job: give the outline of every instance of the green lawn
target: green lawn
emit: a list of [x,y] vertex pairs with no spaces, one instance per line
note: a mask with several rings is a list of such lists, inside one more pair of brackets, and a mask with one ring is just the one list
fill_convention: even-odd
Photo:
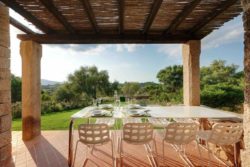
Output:
[[[60,112],[52,113],[44,115],[41,116],[41,129],[44,130],[68,130],[69,125],[70,121],[70,116],[75,113],[79,111],[81,109],[75,109],[73,110],[64,111]],[[22,130],[22,123],[21,119],[14,119],[12,122],[12,130],[14,131],[18,131]],[[79,119],[74,122],[75,128],[81,123],[85,123],[88,121],[85,119]],[[118,120],[115,127],[120,128],[121,126],[121,122],[122,121]],[[89,121],[93,122],[96,120],[93,118]]]
[[[81,109],[73,109],[75,110],[71,110],[60,112],[52,113],[44,115],[41,116],[41,129],[44,130],[64,130],[68,129],[70,120],[70,116],[76,112],[77,112]],[[12,130],[17,131],[21,130],[21,128],[22,124],[21,119],[16,119],[12,121]],[[81,119],[76,121],[75,125],[86,122],[86,120],[85,119]]]

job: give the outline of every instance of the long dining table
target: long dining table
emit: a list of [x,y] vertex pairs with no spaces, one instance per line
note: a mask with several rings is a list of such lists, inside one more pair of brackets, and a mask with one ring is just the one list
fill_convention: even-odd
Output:
[[[175,106],[147,106],[143,107],[152,118],[184,118],[189,119],[187,118],[206,119],[242,119],[239,115],[231,112],[224,111],[217,109],[211,108],[204,106],[190,106],[179,105]],[[99,107],[93,106],[88,106],[76,113],[71,116],[69,127],[69,135],[68,156],[68,163],[69,167],[71,167],[73,158],[73,139],[74,121],[77,119],[85,118],[86,119],[92,118],[92,114],[90,114],[98,108]],[[116,106],[118,107],[114,107],[114,110],[111,118],[116,119],[124,119],[130,117],[127,113],[129,109],[125,106]]]

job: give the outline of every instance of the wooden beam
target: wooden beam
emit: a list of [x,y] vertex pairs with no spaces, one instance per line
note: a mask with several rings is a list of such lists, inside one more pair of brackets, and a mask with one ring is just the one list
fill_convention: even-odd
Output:
[[153,3],[151,11],[148,17],[144,27],[143,34],[147,34],[147,33],[151,26],[154,20],[157,13],[158,13],[158,9],[159,10],[163,0],[155,0]]
[[123,34],[124,30],[124,0],[118,0],[119,10],[119,33],[122,34]]
[[39,20],[29,12],[27,11],[15,1],[13,0],[0,0],[2,2],[7,6],[11,8],[22,16],[34,25],[39,29],[45,33],[50,33],[54,31],[48,27],[42,22]]
[[202,17],[201,21],[196,24],[189,32],[191,34],[198,34],[196,33],[200,30],[206,25],[213,20],[219,15],[225,11],[239,0],[229,0],[227,1],[226,1],[222,3],[217,7],[213,10],[207,15],[203,18]]
[[50,0],[39,0],[45,7],[49,12],[53,14],[53,15],[64,27],[67,31],[71,33],[75,33],[75,32],[74,28],[70,25],[66,19],[56,7],[52,1]]
[[16,20],[14,18],[10,17],[10,22],[13,26],[27,34],[36,34],[34,32],[22,24]]
[[180,13],[172,22],[168,28],[164,31],[164,35],[167,35],[173,33],[178,27],[188,16],[195,8],[201,1],[202,0],[193,0],[192,2],[185,6],[182,12],[180,12]]
[[99,32],[96,21],[92,8],[88,0],[80,0],[88,17],[90,22],[91,22],[91,24],[95,32],[96,33],[98,33]]
[[130,43],[149,43],[147,44],[154,43],[184,43],[191,39],[196,40],[198,39],[195,37],[187,36],[181,35],[183,36],[170,36],[167,38],[165,38],[161,35],[153,35],[133,34],[121,36],[119,34],[115,35],[105,35],[87,34],[83,35],[77,34],[73,35],[67,34],[49,34],[51,35],[45,34],[28,34],[30,35],[24,34],[20,34],[16,36],[21,40],[24,41],[30,40],[35,41],[39,43],[46,44],[109,44]]

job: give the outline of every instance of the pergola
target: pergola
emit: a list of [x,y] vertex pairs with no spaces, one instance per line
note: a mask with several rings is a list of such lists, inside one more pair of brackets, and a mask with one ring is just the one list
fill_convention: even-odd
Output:
[[[195,106],[200,105],[200,63],[201,39],[210,33],[221,26],[226,22],[243,13],[243,18],[245,34],[244,38],[245,52],[244,62],[245,80],[244,129],[244,134],[245,150],[241,153],[242,162],[242,166],[250,166],[250,161],[249,157],[250,153],[250,0],[0,0],[0,162],[11,156],[11,100],[10,95],[11,91],[10,82],[10,36],[9,25],[11,24],[26,33],[17,36],[21,41],[20,48],[20,52],[22,59],[22,102],[23,140],[30,140],[39,135],[41,131],[40,128],[40,62],[42,55],[42,44],[105,44],[109,43],[113,44],[124,43],[160,43],[164,44],[171,43],[183,43],[184,96],[184,105]],[[43,33],[36,33],[13,18],[9,16],[8,8],[12,9],[21,15]]]

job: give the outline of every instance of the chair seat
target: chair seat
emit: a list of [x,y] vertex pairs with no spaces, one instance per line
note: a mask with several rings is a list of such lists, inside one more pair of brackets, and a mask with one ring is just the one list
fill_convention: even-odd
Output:
[[199,131],[197,132],[197,136],[201,139],[205,140],[209,140],[210,137],[212,133],[212,130],[208,130],[204,131]]
[[115,119],[109,118],[97,118],[95,124],[106,124],[110,127],[113,127],[115,123]]
[[158,127],[162,127],[162,128],[167,126],[169,122],[167,119],[163,118],[148,118],[148,122],[152,123],[154,125],[152,126]]
[[142,123],[141,118],[126,118],[124,119],[123,120],[123,125],[127,124],[128,123],[141,123],[141,121]]

